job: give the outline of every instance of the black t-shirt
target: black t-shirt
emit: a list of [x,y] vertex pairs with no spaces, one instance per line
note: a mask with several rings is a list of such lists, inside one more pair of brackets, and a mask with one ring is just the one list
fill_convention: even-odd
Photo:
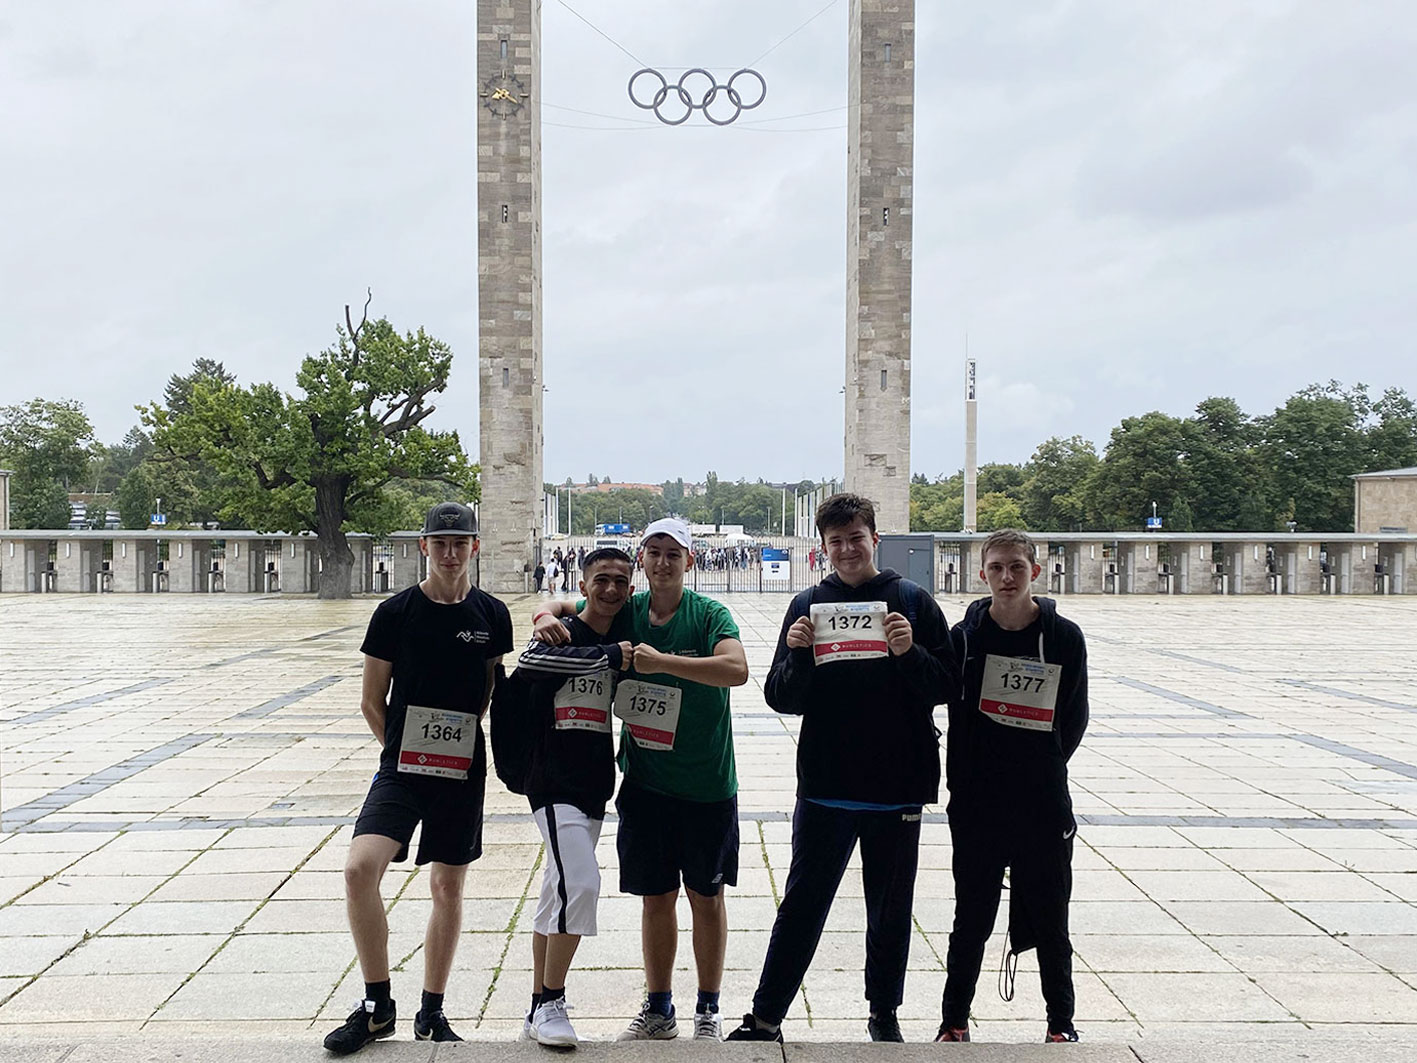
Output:
[[[385,720],[385,744],[380,760],[381,770],[396,770],[407,707],[411,704],[477,714],[487,694],[487,662],[512,651],[512,626],[508,609],[502,602],[473,586],[464,601],[454,604],[434,603],[416,584],[380,603],[372,617],[360,652],[392,663],[392,685]],[[472,775],[485,772],[486,762],[479,727],[478,757]]]

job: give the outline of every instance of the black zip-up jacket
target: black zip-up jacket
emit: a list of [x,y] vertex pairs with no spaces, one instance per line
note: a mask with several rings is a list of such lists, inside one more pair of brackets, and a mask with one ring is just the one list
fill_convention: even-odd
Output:
[[614,792],[615,774],[613,726],[605,732],[582,730],[558,730],[555,726],[554,696],[569,679],[608,671],[608,682],[616,684],[622,662],[616,625],[603,637],[577,617],[562,618],[572,637],[569,645],[553,646],[533,640],[520,655],[517,667],[531,678],[531,707],[539,722],[532,748],[526,790],[533,810],[557,803],[573,805],[592,818],[603,819],[606,804]]
[[[798,796],[805,799],[845,800],[883,804],[927,804],[937,801],[940,775],[939,733],[933,722],[933,707],[945,702],[959,678],[945,617],[929,592],[887,569],[857,588],[849,587],[834,574],[794,598],[785,616],[765,688],[766,701],[776,712],[803,716],[797,754]],[[885,601],[888,612],[899,612],[912,622],[914,646],[904,655],[816,665],[812,648],[789,649],[785,642],[788,629],[816,603]]]
[[[1086,646],[1080,627],[1058,614],[1055,600],[1039,596],[1040,616],[1022,632],[1003,632],[988,615],[991,598],[974,600],[951,634],[963,678],[949,699],[946,769],[950,821],[1031,824],[1068,830],[1075,826],[1067,782],[1067,762],[1081,742],[1089,717]],[[1037,731],[1008,727],[989,718],[978,708],[985,660],[990,653],[1008,653],[1012,647],[1014,654],[1062,666],[1052,730]]]

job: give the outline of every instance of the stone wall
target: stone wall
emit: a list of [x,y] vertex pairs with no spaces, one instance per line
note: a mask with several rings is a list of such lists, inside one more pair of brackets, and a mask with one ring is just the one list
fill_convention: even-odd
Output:
[[1373,534],[1400,529],[1404,532],[1417,531],[1417,476],[1365,478],[1355,480],[1355,532]]

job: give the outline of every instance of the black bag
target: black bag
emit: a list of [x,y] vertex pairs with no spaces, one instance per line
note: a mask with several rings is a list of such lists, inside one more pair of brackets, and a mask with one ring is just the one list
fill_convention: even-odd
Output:
[[495,682],[490,708],[490,732],[494,765],[497,776],[512,793],[526,795],[537,721],[532,708],[532,688],[529,679],[514,669],[509,675],[500,664],[495,667]]

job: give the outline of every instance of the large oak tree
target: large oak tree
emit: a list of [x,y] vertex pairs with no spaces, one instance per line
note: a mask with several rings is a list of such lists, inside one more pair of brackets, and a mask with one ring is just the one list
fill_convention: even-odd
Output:
[[407,522],[406,508],[387,487],[396,481],[436,481],[449,485],[463,501],[477,497],[477,468],[470,464],[455,431],[433,431],[423,424],[436,410],[428,399],[446,389],[453,356],[449,346],[422,331],[399,333],[385,318],[369,321],[367,300],[360,323],[354,324],[348,306],[334,345],[303,360],[296,379],[301,393],[291,396],[271,382],[242,387],[211,377],[194,381],[183,410],[155,403],[141,411],[156,446],[172,454],[204,461],[221,474],[222,514],[259,530],[313,531],[318,537],[322,568],[319,592],[321,598],[349,597],[353,559],[345,533],[355,531],[384,534]]

